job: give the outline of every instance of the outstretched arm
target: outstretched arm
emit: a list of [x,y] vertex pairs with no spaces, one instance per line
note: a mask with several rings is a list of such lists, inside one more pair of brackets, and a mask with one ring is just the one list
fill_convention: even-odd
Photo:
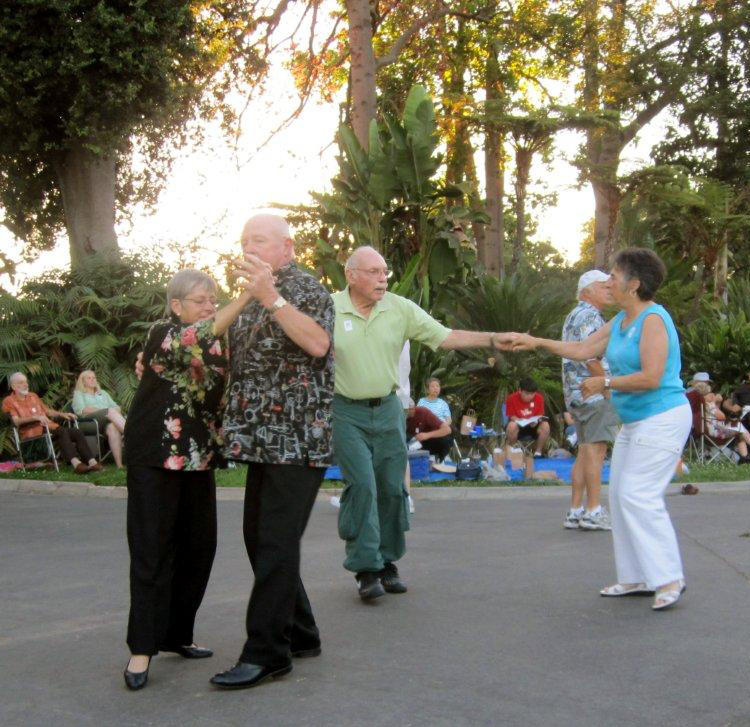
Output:
[[514,351],[532,350],[538,348],[543,348],[559,356],[573,360],[587,360],[601,357],[605,352],[610,336],[613,321],[609,322],[582,341],[566,341],[538,338],[525,334],[512,334],[513,338],[512,347]]

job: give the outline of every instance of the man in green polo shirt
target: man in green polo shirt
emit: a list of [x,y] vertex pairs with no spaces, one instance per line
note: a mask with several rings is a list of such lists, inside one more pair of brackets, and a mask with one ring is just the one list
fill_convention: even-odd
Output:
[[382,256],[374,248],[363,246],[355,250],[346,264],[347,289],[333,295],[336,316],[334,332],[335,366],[335,391],[332,409],[332,431],[335,457],[345,480],[339,516],[339,536],[346,541],[345,569],[355,572],[360,598],[368,600],[382,596],[385,592],[402,593],[408,589],[400,579],[395,563],[405,552],[405,531],[410,528],[407,495],[404,489],[404,474],[407,462],[404,411],[394,392],[398,386],[398,360],[405,342],[413,338],[433,348],[504,348],[508,334],[451,330],[439,323],[410,300],[387,292],[388,267]]

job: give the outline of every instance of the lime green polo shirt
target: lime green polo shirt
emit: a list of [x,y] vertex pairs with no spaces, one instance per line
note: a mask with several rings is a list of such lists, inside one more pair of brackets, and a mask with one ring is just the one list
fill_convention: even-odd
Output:
[[398,387],[398,361],[405,342],[412,339],[422,342],[435,351],[451,332],[412,301],[387,291],[366,318],[354,308],[347,288],[332,295],[336,313],[334,332],[335,370],[335,393],[354,399],[366,399],[386,396]]

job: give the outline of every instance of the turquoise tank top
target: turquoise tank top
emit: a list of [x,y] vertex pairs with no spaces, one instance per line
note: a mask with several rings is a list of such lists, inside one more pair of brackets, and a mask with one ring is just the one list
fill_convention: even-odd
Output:
[[635,320],[623,330],[621,325],[626,314],[622,311],[615,316],[609,341],[605,354],[610,366],[612,377],[624,376],[641,371],[640,341],[646,316],[654,314],[659,316],[665,324],[668,337],[668,350],[665,368],[658,388],[649,391],[637,392],[626,392],[612,391],[612,402],[622,421],[628,423],[638,421],[687,403],[687,399],[683,384],[680,378],[681,360],[678,334],[670,315],[661,305],[652,304],[639,314]]

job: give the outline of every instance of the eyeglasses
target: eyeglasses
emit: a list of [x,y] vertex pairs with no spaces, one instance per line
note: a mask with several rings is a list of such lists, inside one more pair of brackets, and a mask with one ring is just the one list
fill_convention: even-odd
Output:
[[189,301],[199,306],[209,304],[213,307],[216,307],[217,303],[217,297],[201,298],[196,298],[186,297],[181,300],[185,301]]
[[357,270],[373,277],[383,275],[388,278],[392,272],[389,268],[373,268],[369,269],[355,268]]

